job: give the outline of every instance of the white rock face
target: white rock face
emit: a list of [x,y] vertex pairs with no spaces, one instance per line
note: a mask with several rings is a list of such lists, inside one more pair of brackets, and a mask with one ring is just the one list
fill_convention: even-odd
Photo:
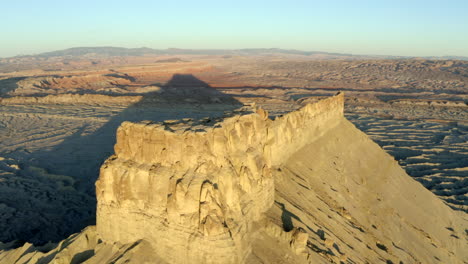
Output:
[[272,121],[264,110],[259,110],[257,114],[238,116],[225,120],[220,127],[205,127],[199,132],[186,131],[183,127],[147,124],[123,123],[118,132],[114,156],[108,159],[101,169],[100,177],[96,184],[98,204],[97,215],[97,230],[104,240],[126,243],[141,239],[150,241],[160,256],[170,263],[183,263],[189,259],[194,263],[243,263],[251,251],[251,245],[255,234],[254,223],[264,219],[264,213],[274,204],[274,183],[271,171],[307,143],[308,139],[320,136],[343,120],[343,95],[338,95]]

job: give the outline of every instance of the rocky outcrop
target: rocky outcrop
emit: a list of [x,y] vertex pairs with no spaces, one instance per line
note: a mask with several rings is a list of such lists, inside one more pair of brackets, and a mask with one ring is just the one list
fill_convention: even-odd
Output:
[[78,94],[61,94],[57,95],[49,95],[41,97],[18,97],[0,98],[0,105],[28,104],[89,104],[93,105],[100,104],[129,104],[136,103],[141,101],[143,97],[141,96],[114,96],[95,94],[86,94],[82,95]]
[[96,74],[80,75],[75,73],[75,75],[67,76],[52,75],[46,76],[29,77],[17,82],[17,88],[7,94],[11,95],[11,96],[43,94],[56,94],[66,92],[82,93],[88,91],[115,93],[124,92],[125,90],[120,88],[132,83],[134,79],[127,75],[120,75],[115,73],[107,74]]
[[415,105],[434,106],[455,107],[467,107],[467,103],[463,101],[458,101],[438,100],[434,100],[414,99],[402,99],[400,100],[390,100],[389,102],[390,104],[401,105]]
[[274,186],[272,170],[307,143],[311,138],[319,137],[338,124],[343,118],[343,94],[307,106],[273,121],[268,118],[268,113],[260,109],[255,114],[233,117],[210,127],[184,123],[179,124],[123,123],[118,130],[114,156],[108,159],[102,167],[96,190],[98,202],[97,217],[97,230],[104,241],[119,241],[125,243],[144,238],[152,243],[162,258],[171,263],[181,263],[189,259],[195,263],[241,263],[249,256],[254,233],[253,226],[274,203]]

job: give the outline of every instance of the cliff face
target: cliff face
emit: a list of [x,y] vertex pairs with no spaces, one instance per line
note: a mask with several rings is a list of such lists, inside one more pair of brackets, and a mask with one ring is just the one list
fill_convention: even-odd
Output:
[[262,109],[256,114],[233,117],[211,127],[198,127],[191,124],[145,124],[124,123],[118,130],[114,156],[108,159],[101,169],[100,177],[96,184],[98,204],[97,217],[97,230],[105,241],[131,242],[143,238],[151,242],[160,256],[170,263],[179,263],[189,259],[195,263],[237,263],[245,261],[251,250],[255,223],[263,219],[265,212],[274,204],[274,185],[272,170],[307,143],[308,139],[320,137],[343,120],[343,95],[338,95],[272,121]]

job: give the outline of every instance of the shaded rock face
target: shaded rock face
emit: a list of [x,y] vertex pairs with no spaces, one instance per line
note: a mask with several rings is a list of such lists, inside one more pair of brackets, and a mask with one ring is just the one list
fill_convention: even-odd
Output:
[[[273,121],[261,109],[255,114],[233,117],[211,127],[183,126],[164,124],[132,123],[124,122],[118,130],[114,156],[110,157],[101,168],[100,176],[96,184],[96,193],[98,201],[97,218],[97,231],[105,242],[129,243],[141,239],[149,240],[160,257],[170,263],[182,263],[189,260],[193,263],[238,263],[246,261],[252,250],[252,245],[257,229],[253,227],[265,219],[264,213],[273,206],[275,189],[272,172],[285,160],[305,145],[309,139],[320,137],[343,120],[343,94],[307,106]],[[301,235],[294,239],[295,248],[301,248],[299,241],[308,240]]]

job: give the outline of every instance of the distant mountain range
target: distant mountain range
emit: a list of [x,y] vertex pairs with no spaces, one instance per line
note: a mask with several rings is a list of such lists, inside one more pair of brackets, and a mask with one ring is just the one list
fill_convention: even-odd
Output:
[[275,54],[304,55],[304,56],[317,55],[348,56],[355,56],[351,54],[332,53],[313,51],[308,51],[292,50],[273,48],[243,49],[180,49],[176,48],[162,49],[155,49],[143,47],[139,48],[106,47],[75,47],[67,49],[43,53],[35,55],[28,55],[30,56],[47,57],[70,56],[81,56],[89,54],[96,54],[108,56],[133,56],[156,55],[252,55]]
[[108,47],[77,47],[61,50],[42,53],[34,55],[28,55],[16,56],[19,57],[42,57],[47,58],[51,57],[82,56],[93,54],[104,56],[133,56],[156,55],[262,55],[281,54],[290,55],[313,56],[322,56],[338,58],[371,59],[405,59],[412,58],[435,59],[443,59],[468,60],[468,57],[460,56],[444,56],[438,57],[434,56],[426,57],[398,56],[376,55],[359,55],[340,53],[333,53],[317,51],[305,51],[290,49],[268,48],[236,49],[180,49],[176,48],[162,49],[154,49],[145,47],[139,48],[127,48],[106,46]]

